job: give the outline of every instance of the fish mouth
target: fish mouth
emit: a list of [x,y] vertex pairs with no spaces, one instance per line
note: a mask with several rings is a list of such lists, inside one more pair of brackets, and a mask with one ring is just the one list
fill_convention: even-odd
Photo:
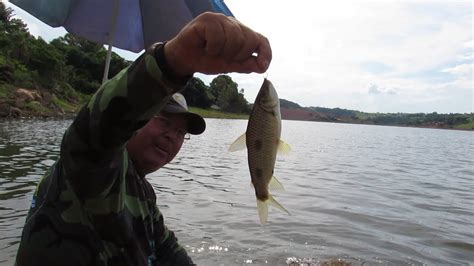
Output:
[[257,96],[256,102],[257,101],[259,106],[264,110],[271,113],[276,108],[279,106],[279,99],[275,89],[274,88],[268,80],[264,80],[266,84],[268,82],[267,86],[262,87]]

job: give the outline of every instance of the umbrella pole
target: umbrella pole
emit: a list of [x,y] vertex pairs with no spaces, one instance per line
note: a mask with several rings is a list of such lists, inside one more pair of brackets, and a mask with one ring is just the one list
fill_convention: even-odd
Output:
[[102,84],[106,82],[108,80],[108,76],[110,64],[111,58],[112,46],[110,43],[108,46],[108,49],[106,57],[106,62],[103,77]]
[[112,27],[108,42],[108,50],[106,58],[106,62],[104,72],[102,83],[103,84],[108,80],[108,76],[111,58],[112,48],[112,44],[115,37],[116,30],[116,26],[119,8],[120,0],[115,0],[115,2],[112,19]]

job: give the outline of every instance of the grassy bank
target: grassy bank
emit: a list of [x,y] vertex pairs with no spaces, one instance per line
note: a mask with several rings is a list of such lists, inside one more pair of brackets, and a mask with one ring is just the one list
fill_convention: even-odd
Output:
[[209,109],[205,109],[194,107],[189,107],[190,111],[199,114],[204,117],[209,118],[233,119],[248,119],[248,115],[244,114],[242,114],[228,113],[216,110]]
[[468,123],[454,126],[454,129],[467,130],[474,130],[474,119],[472,118],[471,117],[471,121]]
[[1,84],[0,82],[0,100],[4,100],[8,99],[13,92],[15,88],[14,86],[7,84]]

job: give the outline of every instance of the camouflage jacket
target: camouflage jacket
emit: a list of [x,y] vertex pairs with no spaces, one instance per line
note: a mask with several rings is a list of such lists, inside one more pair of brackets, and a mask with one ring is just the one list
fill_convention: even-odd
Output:
[[50,170],[41,180],[35,192],[23,231],[16,262],[18,266],[29,265],[186,265],[193,264],[185,250],[178,244],[173,232],[164,225],[163,217],[156,205],[156,197],[152,187],[145,178],[138,173],[128,156],[125,146],[126,141],[154,115],[163,107],[171,95],[185,85],[174,82],[160,70],[166,68],[166,64],[156,59],[157,51],[162,51],[162,44],[157,44],[149,49],[131,65],[102,86],[82,109],[64,135],[61,146],[60,157]]

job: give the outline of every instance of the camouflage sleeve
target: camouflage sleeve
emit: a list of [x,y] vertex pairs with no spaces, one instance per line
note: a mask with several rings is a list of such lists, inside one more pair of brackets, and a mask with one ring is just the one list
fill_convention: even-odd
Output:
[[164,223],[162,214],[156,209],[154,220],[155,228],[158,230],[155,230],[155,235],[156,253],[157,259],[160,263],[159,265],[186,266],[195,265],[192,260],[188,255],[185,249],[179,244],[177,239],[173,231],[169,230]]
[[178,84],[169,80],[161,71],[155,58],[155,49],[163,44],[159,43],[151,47],[132,64],[103,85],[93,96],[87,105],[82,108],[73,122],[66,132],[61,147],[61,158],[63,162],[63,170],[71,186],[80,198],[98,197],[105,195],[115,179],[123,173],[125,143],[132,136],[135,131],[145,125],[148,120],[161,109],[168,100],[170,95],[180,89],[185,84]]

